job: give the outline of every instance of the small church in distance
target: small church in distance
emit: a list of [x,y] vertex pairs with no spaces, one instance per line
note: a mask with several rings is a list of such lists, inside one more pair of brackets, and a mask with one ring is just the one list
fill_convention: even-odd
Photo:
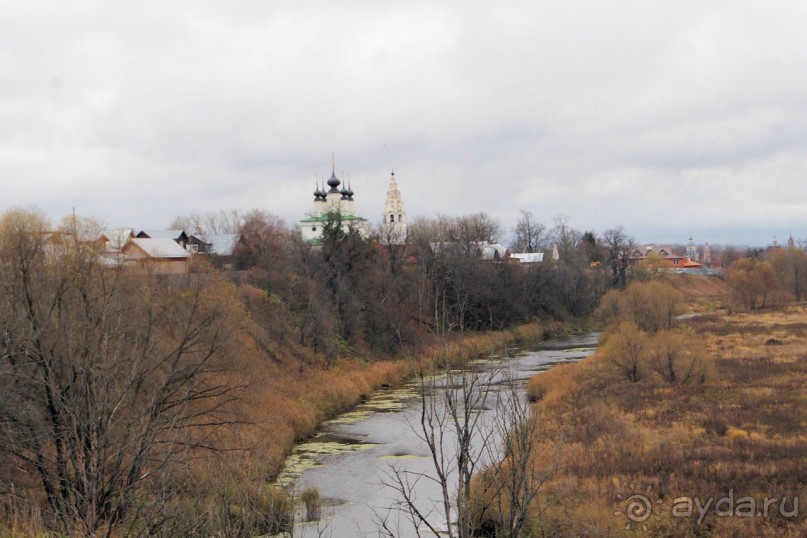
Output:
[[[342,229],[346,234],[352,229],[357,231],[362,237],[367,238],[370,232],[368,219],[358,216],[355,210],[354,193],[348,184],[344,184],[336,175],[334,166],[331,176],[327,181],[328,190],[317,184],[314,193],[313,207],[309,216],[299,221],[302,239],[307,242],[314,244],[320,243],[322,239],[323,229],[328,220],[330,214],[339,212],[341,220]],[[381,241],[387,244],[404,244],[406,239],[406,214],[399,189],[393,172],[392,172],[382,216],[381,233]]]

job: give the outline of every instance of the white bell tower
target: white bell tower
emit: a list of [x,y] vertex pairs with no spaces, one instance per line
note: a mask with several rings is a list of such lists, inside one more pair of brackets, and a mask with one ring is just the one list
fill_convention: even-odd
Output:
[[407,234],[406,221],[406,214],[400,193],[393,170],[391,176],[382,217],[382,241],[387,243],[400,245],[405,243]]

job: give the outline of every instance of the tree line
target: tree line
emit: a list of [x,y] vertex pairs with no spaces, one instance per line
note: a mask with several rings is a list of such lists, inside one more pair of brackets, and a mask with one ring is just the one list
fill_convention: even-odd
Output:
[[777,247],[764,252],[760,251],[734,261],[725,273],[725,279],[732,292],[726,304],[730,313],[736,310],[754,310],[771,306],[782,306],[792,301],[801,302],[807,292],[807,253],[798,248],[787,248]]
[[[333,355],[341,344],[362,350],[369,349],[392,352],[403,344],[415,343],[422,333],[439,334],[448,330],[496,330],[534,319],[569,319],[587,315],[607,290],[626,286],[629,266],[627,254],[635,242],[622,228],[608,230],[600,236],[572,228],[567,217],[556,217],[551,228],[538,224],[532,213],[524,211],[513,231],[517,250],[546,252],[543,263],[521,265],[480,259],[480,245],[502,241],[502,226],[484,212],[456,217],[417,218],[409,222],[407,245],[398,245],[380,231],[366,240],[356,232],[343,232],[338,213],[331,214],[325,228],[321,245],[313,249],[276,218],[258,210],[244,216],[240,229],[243,240],[236,253],[235,267],[246,272],[251,282],[277,297],[291,311],[300,340]],[[548,251],[557,246],[558,259],[553,261]]]

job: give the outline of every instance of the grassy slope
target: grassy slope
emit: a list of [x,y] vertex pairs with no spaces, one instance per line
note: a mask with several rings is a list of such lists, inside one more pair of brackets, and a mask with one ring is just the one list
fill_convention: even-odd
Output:
[[726,300],[730,293],[730,289],[723,279],[718,277],[698,275],[664,274],[665,281],[669,283],[684,294],[685,300],[690,306],[693,312],[706,312],[725,307]]
[[[714,357],[714,371],[706,385],[675,388],[657,381],[631,383],[618,379],[609,363],[596,355],[575,365],[556,368],[531,380],[530,391],[542,400],[535,408],[552,444],[562,438],[557,475],[544,487],[541,508],[543,512],[535,527],[550,536],[807,536],[806,506],[795,519],[779,516],[781,497],[788,497],[785,510],[792,510],[794,495],[807,499],[807,310],[803,305],[774,312],[704,316],[685,321],[706,340],[705,352]],[[717,517],[714,505],[699,523],[697,507],[690,518],[671,516],[678,497],[699,497],[704,504],[712,496],[715,502],[731,492],[735,500],[750,495],[761,512],[764,497],[780,499],[768,510],[768,517]],[[642,493],[654,505],[650,518],[632,523],[626,515],[629,496]],[[702,290],[710,290],[710,284],[698,283]]]

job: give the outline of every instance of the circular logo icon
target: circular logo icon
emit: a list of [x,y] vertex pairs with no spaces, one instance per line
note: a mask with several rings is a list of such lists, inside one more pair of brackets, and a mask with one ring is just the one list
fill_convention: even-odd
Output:
[[642,522],[646,520],[651,516],[652,510],[652,503],[645,495],[636,494],[626,499],[626,514],[629,519],[634,522]]

